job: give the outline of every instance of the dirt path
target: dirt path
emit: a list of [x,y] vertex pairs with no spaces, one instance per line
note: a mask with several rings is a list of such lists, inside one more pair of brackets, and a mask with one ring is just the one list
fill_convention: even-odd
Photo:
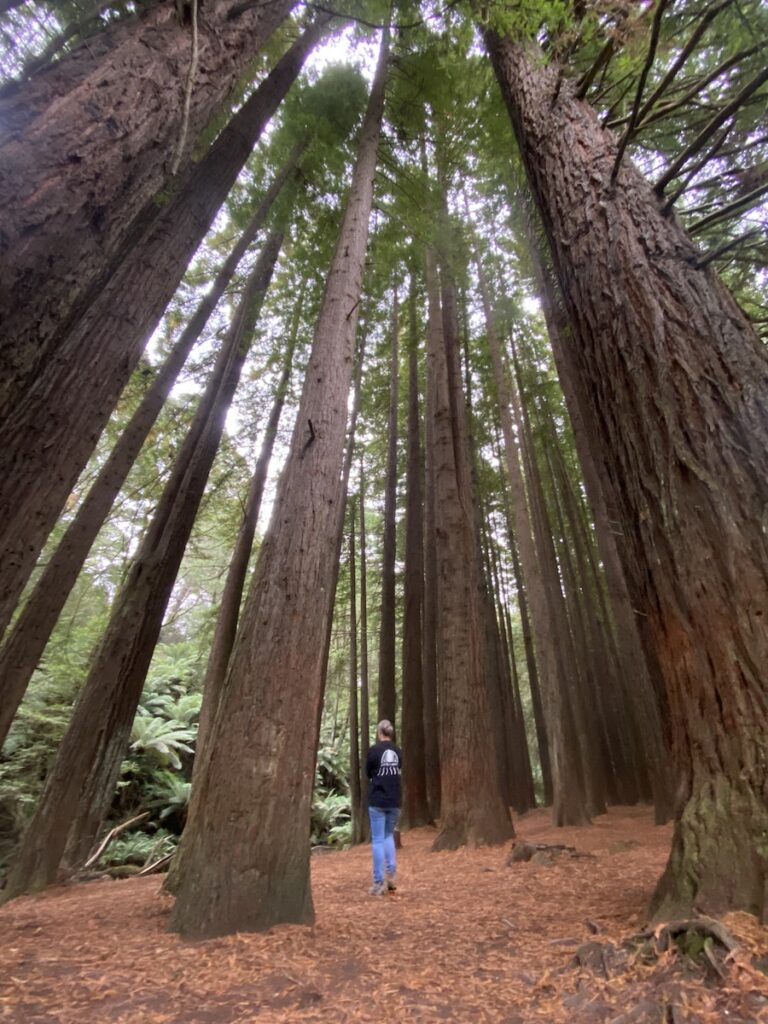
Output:
[[[654,827],[647,810],[620,809],[598,819],[592,828],[554,830],[541,810],[518,821],[518,836],[535,841],[567,843],[596,856],[544,866],[521,864],[505,868],[506,848],[430,854],[431,829],[406,834],[400,860],[398,892],[378,900],[368,896],[369,848],[313,857],[313,887],[318,923],[312,928],[285,926],[260,935],[246,934],[199,943],[187,943],[165,931],[170,899],[161,893],[158,878],[92,882],[17,900],[0,910],[0,1020],[22,1024],[212,1024],[419,1021],[513,1024],[614,1021],[625,1024],[768,1020],[768,981],[762,994],[759,970],[709,989],[698,974],[661,985],[643,974],[610,982],[557,972],[570,961],[577,946],[593,937],[588,922],[599,927],[598,940],[619,940],[638,929],[650,891],[666,860],[670,829]],[[755,947],[768,933],[743,914],[736,923]],[[671,998],[678,1009],[664,1008]]]

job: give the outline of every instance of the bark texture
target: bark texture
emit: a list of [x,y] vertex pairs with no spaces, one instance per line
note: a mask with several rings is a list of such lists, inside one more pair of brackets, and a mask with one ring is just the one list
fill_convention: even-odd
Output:
[[0,318],[5,326],[0,347],[0,411],[12,409],[76,310],[92,300],[134,237],[138,222],[158,213],[152,201],[169,178],[177,145],[184,136],[182,169],[187,165],[204,128],[224,103],[263,44],[289,13],[294,0],[254,3],[237,14],[238,2],[221,0],[200,5],[197,23],[198,64],[191,86],[188,118],[184,111],[193,40],[191,26],[178,17],[176,4],[160,0],[113,24],[81,44],[59,62],[0,98],[0,118],[7,132],[0,143]]
[[489,33],[487,41],[553,255],[556,270],[572,324],[576,359],[600,432],[612,507],[616,507],[625,541],[625,572],[634,608],[642,615],[665,682],[680,791],[672,854],[652,904],[658,917],[695,908],[714,914],[732,908],[759,912],[765,906],[768,820],[768,710],[766,700],[768,561],[763,520],[768,499],[768,364],[755,332],[716,274],[709,268],[696,268],[696,252],[681,226],[663,215],[648,183],[625,159],[615,184],[610,181],[617,146],[587,105],[577,100],[566,82],[558,89],[558,69],[543,67],[527,49]]
[[[471,475],[465,425],[461,420],[465,402],[454,391],[461,388],[455,337],[451,338],[453,352],[446,343],[438,286],[432,255],[427,255],[428,329],[428,372],[434,379],[435,396],[434,417],[435,522],[437,569],[437,672],[439,691],[438,709],[441,774],[441,829],[433,848],[452,849],[465,845],[504,843],[513,833],[512,823],[500,789],[486,673],[485,626],[482,603],[479,554],[477,550],[472,506]],[[453,372],[449,374],[449,360],[453,360]]]
[[541,554],[534,540],[533,526],[510,405],[511,394],[502,357],[495,319],[482,264],[478,259],[477,264],[489,349],[499,405],[514,523],[515,538],[519,552],[520,571],[529,609],[536,655],[536,686],[540,685],[546,736],[540,739],[540,750],[546,752],[551,775],[553,814],[556,824],[583,824],[589,820],[580,765],[577,760],[571,719],[566,711],[567,685],[555,609],[547,591]]
[[298,148],[271,186],[246,229],[219,271],[209,292],[200,303],[113,449],[40,577],[0,652],[0,748],[3,743],[30,680],[94,541],[157,418],[179,372],[229,283],[241,259],[263,226],[274,201],[294,166],[300,151]]
[[239,379],[257,318],[282,242],[281,230],[271,234],[248,280],[235,317],[151,523],[116,602],[35,813],[7,881],[5,899],[26,891],[35,891],[55,882],[62,868],[65,875],[85,862],[111,803],[141,693],[167,605],[223,431],[225,417]]
[[395,644],[395,607],[396,601],[395,582],[398,425],[399,383],[398,306],[397,288],[393,292],[391,322],[390,379],[387,458],[383,526],[382,563],[382,585],[379,648],[378,693],[378,720],[387,719],[396,725]]
[[348,395],[353,373],[355,333],[368,232],[388,59],[388,35],[385,29],[345,211],[315,332],[314,344],[287,463],[279,481],[272,520],[260,552],[205,762],[193,789],[188,821],[181,845],[181,883],[169,926],[189,937],[265,929],[278,922],[306,922],[314,919],[309,876],[309,826],[330,608],[327,596],[337,558]]
[[427,824],[431,821],[427,791],[425,764],[422,646],[422,623],[424,580],[423,559],[423,501],[419,390],[417,352],[416,296],[413,281],[409,298],[408,399],[408,452],[406,490],[406,517],[402,676],[403,695],[402,726],[402,741],[406,756],[403,783],[402,819],[404,827],[414,827]]
[[328,19],[307,29],[223,130],[204,158],[190,170],[168,201],[162,206],[82,316],[70,324],[64,340],[44,363],[31,386],[0,427],[0,557],[5,568],[0,583],[0,631],[5,627],[38,555],[144,347],[203,238],[264,127],[297,76]]
[[237,629],[243,593],[265,486],[275,441],[289,384],[301,313],[302,299],[298,299],[290,337],[284,355],[283,365],[265,430],[260,452],[251,481],[242,519],[225,583],[203,683],[203,696],[196,745],[196,769],[199,764],[218,705]]

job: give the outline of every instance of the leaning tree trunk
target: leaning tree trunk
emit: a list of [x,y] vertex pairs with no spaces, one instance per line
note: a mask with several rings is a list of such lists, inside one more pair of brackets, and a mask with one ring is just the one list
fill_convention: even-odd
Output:
[[383,526],[381,608],[379,642],[378,699],[378,717],[396,723],[395,648],[395,607],[396,601],[395,582],[397,474],[398,410],[399,396],[398,296],[396,286],[393,290],[391,325],[390,378],[388,428],[388,441]]
[[265,126],[300,71],[305,58],[327,24],[327,19],[308,28],[225,128],[205,156],[182,180],[178,189],[161,208],[111,278],[44,365],[26,395],[0,427],[0,558],[4,569],[0,583],[0,631],[4,629],[38,555],[144,347],[169,302],[190,261]]
[[219,271],[209,292],[200,303],[113,449],[40,577],[0,651],[0,748],[3,743],[30,680],[94,541],[157,418],[179,372],[232,278],[239,262],[263,226],[274,201],[295,165],[299,152],[297,148],[264,197],[248,226]]
[[314,345],[287,462],[279,482],[272,521],[261,548],[204,766],[193,789],[187,825],[180,848],[181,881],[170,927],[189,936],[225,934],[239,930],[261,930],[279,922],[310,922],[314,917],[309,880],[309,828],[329,610],[327,597],[338,552],[339,505],[342,498],[341,476],[347,420],[347,401],[354,367],[354,345],[388,62],[388,33],[385,29],[346,207],[315,332]]
[[620,558],[616,531],[612,529],[605,497],[606,489],[594,413],[586,399],[572,351],[566,314],[560,302],[551,268],[545,268],[533,230],[530,226],[526,226],[530,254],[546,320],[554,358],[572,426],[585,486],[593,516],[596,539],[603,565],[621,666],[624,692],[639,724],[653,795],[657,824],[662,824],[671,817],[674,786],[667,770],[668,752],[665,729],[666,719],[658,701],[666,703],[655,658],[649,663],[642,647],[638,619],[633,609]]
[[275,441],[289,384],[303,303],[303,298],[300,294],[295,310],[289,340],[284,354],[281,375],[277,384],[260,451],[252,477],[241,522],[227,574],[202,687],[203,693],[195,751],[195,771],[197,771],[218,704],[234,642],[255,532]]
[[403,780],[403,805],[402,816],[404,828],[429,824],[432,819],[428,803],[424,743],[424,719],[422,641],[422,620],[424,588],[422,470],[417,352],[418,338],[415,285],[412,279],[409,298],[408,401],[408,458],[407,465],[403,640],[402,645],[402,740],[406,756]]
[[680,225],[664,216],[650,187],[634,167],[625,163],[614,178],[617,148],[613,137],[601,128],[593,110],[575,98],[572,87],[523,47],[489,33],[488,45],[552,250],[556,269],[572,323],[578,368],[599,426],[612,506],[618,510],[624,541],[625,570],[634,608],[643,616],[666,684],[680,789],[672,853],[651,905],[657,917],[697,908],[714,914],[731,908],[760,912],[766,905],[768,806],[766,667],[768,663],[768,553],[763,526],[768,497],[768,365],[763,347],[740,309],[711,268],[698,269],[696,251]]
[[169,179],[188,166],[204,129],[223,106],[263,44],[291,10],[294,0],[244,5],[234,0],[196,3],[194,26],[178,18],[178,5],[162,0],[108,26],[62,59],[0,99],[0,120],[7,132],[0,145],[0,318],[4,326],[0,355],[0,415],[12,413],[31,378],[77,317],[94,299],[145,223],[158,213],[154,199]]
[[[437,575],[437,675],[440,695],[438,708],[441,776],[441,829],[433,848],[452,849],[465,845],[502,843],[515,833],[500,787],[486,678],[485,628],[481,598],[480,564],[472,512],[471,476],[466,438],[466,425],[460,418],[464,410],[463,398],[454,390],[461,387],[455,348],[457,338],[449,338],[455,349],[451,351],[445,341],[438,287],[432,254],[427,253],[428,334],[428,374],[434,378],[434,450]],[[449,375],[448,359],[453,359],[453,372]]]
[[63,863],[65,874],[84,863],[111,803],[136,711],[165,611],[224,428],[224,422],[253,334],[253,329],[282,244],[283,233],[279,229],[271,234],[245,286],[236,315],[149,528],[113,608],[105,634],[97,650],[69,726],[3,893],[6,898],[54,883]]

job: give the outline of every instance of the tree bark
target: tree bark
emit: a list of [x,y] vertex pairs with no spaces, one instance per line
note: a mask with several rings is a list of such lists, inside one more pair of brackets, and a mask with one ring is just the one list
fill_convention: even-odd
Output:
[[596,538],[603,566],[614,624],[624,692],[629,706],[637,719],[642,737],[653,796],[657,824],[662,824],[671,817],[673,788],[666,766],[669,758],[669,746],[666,735],[666,698],[655,653],[642,645],[640,629],[632,605],[619,553],[619,540],[613,527],[605,496],[607,487],[594,413],[587,400],[570,341],[566,312],[559,306],[555,283],[543,262],[531,227],[527,227],[526,233],[556,366],[572,425],[581,468],[593,518]]
[[169,302],[188,265],[264,127],[297,76],[305,58],[323,30],[326,21],[308,28],[225,128],[205,156],[180,182],[179,190],[159,209],[147,228],[77,322],[71,321],[66,337],[45,362],[31,386],[0,427],[0,555],[4,569],[0,587],[0,631],[4,629],[38,555],[144,347]]
[[0,748],[3,743],[30,680],[94,541],[156,420],[180,370],[203,331],[211,314],[224,293],[241,259],[263,226],[274,201],[295,165],[301,150],[297,147],[259,205],[251,221],[219,271],[209,292],[199,305],[116,444],[46,566],[0,652]]
[[358,711],[358,667],[355,542],[356,529],[355,522],[355,502],[350,504],[349,551],[349,568],[350,586],[349,609],[350,669],[349,684],[350,734],[350,791],[352,834],[352,843],[356,845],[363,842],[362,813],[363,811]]
[[[371,742],[368,642],[367,593],[367,549],[365,518],[365,474],[361,456],[360,467],[360,609],[360,717],[361,753],[366,752]],[[361,756],[360,769],[363,839],[369,838],[370,826],[367,814],[367,779],[364,760]]]
[[716,914],[732,908],[760,912],[765,906],[768,762],[765,743],[768,726],[765,667],[768,663],[768,555],[764,534],[764,511],[768,503],[767,360],[755,332],[712,269],[697,269],[695,249],[679,224],[662,216],[650,185],[625,161],[615,183],[610,182],[616,143],[565,82],[553,104],[557,69],[543,67],[525,48],[489,33],[488,45],[553,254],[555,266],[572,324],[579,371],[598,422],[612,504],[617,510],[625,541],[625,570],[634,609],[642,615],[665,681],[680,790],[671,858],[651,904],[656,917],[697,910]]
[[422,642],[424,721],[424,755],[428,800],[431,816],[436,821],[440,816],[440,762],[437,689],[437,564],[436,541],[435,456],[434,428],[436,395],[436,379],[428,357],[427,364],[425,399],[425,476],[424,525],[424,589]]
[[[92,301],[133,239],[138,223],[156,215],[155,197],[171,177],[174,152],[184,138],[182,172],[210,119],[220,110],[267,39],[290,12],[294,0],[254,4],[238,15],[235,0],[215,0],[200,7],[197,23],[198,69],[189,84],[193,30],[178,17],[174,3],[162,0],[109,25],[58,62],[0,98],[0,119],[8,132],[0,144],[0,258],[0,319],[5,324],[0,351],[0,411],[11,411],[77,308]],[[189,115],[184,108],[189,86]]]
[[402,738],[405,755],[402,818],[404,828],[429,824],[432,820],[428,801],[425,756],[422,647],[422,615],[424,594],[422,468],[418,366],[418,333],[415,282],[412,278],[409,299],[408,400],[408,453],[406,487],[406,517],[402,681],[403,692],[402,725]]
[[515,832],[499,785],[486,680],[485,634],[472,504],[470,469],[466,441],[466,425],[460,418],[465,404],[451,389],[461,385],[456,362],[449,376],[448,359],[455,360],[456,352],[446,346],[437,280],[432,254],[427,252],[428,335],[428,373],[434,381],[434,427],[435,521],[437,568],[437,676],[440,688],[438,709],[441,774],[441,828],[433,849],[454,849],[458,846],[503,843]]
[[324,653],[330,610],[327,598],[337,556],[348,395],[353,373],[354,345],[388,63],[388,33],[385,29],[346,207],[315,332],[314,344],[287,463],[279,481],[272,521],[263,542],[204,765],[193,789],[187,825],[180,847],[181,883],[169,926],[185,935],[198,937],[269,928],[279,922],[308,922],[314,918],[309,879],[309,826],[323,682]]
[[545,585],[541,555],[535,542],[517,440],[514,435],[508,386],[494,317],[482,264],[478,258],[477,265],[489,348],[499,406],[500,415],[522,580],[528,600],[536,653],[537,677],[541,687],[552,781],[553,816],[557,825],[581,825],[589,821],[581,767],[575,756],[571,719],[565,709],[567,698],[567,684],[559,633]]
[[164,615],[224,427],[224,421],[248,351],[254,326],[283,241],[282,229],[272,232],[247,282],[237,312],[149,528],[116,602],[46,785],[9,876],[4,895],[8,897],[43,888],[56,880],[63,860],[65,874],[85,861],[111,803],[135,714]]
[[397,287],[393,291],[391,320],[390,381],[388,424],[388,439],[383,528],[381,612],[379,642],[378,700],[378,720],[388,719],[396,727],[395,645],[395,613],[396,597],[395,586],[398,422],[399,387],[398,302]]
[[265,486],[275,441],[289,385],[303,302],[303,291],[297,302],[288,344],[284,354],[281,375],[277,384],[260,451],[251,481],[243,515],[224,587],[202,689],[203,693],[196,744],[196,768],[200,761],[218,705],[236,635],[243,593]]

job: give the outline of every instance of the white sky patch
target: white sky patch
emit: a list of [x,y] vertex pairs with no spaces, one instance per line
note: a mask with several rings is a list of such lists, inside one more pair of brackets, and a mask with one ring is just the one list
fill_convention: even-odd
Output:
[[521,302],[522,307],[525,313],[533,316],[539,314],[541,311],[541,302],[537,297],[528,295],[523,298]]
[[354,38],[356,28],[351,24],[347,24],[336,31],[313,49],[305,63],[305,71],[314,82],[329,66],[341,64],[350,64],[358,69],[370,85],[374,76],[381,33],[376,32],[365,38]]

